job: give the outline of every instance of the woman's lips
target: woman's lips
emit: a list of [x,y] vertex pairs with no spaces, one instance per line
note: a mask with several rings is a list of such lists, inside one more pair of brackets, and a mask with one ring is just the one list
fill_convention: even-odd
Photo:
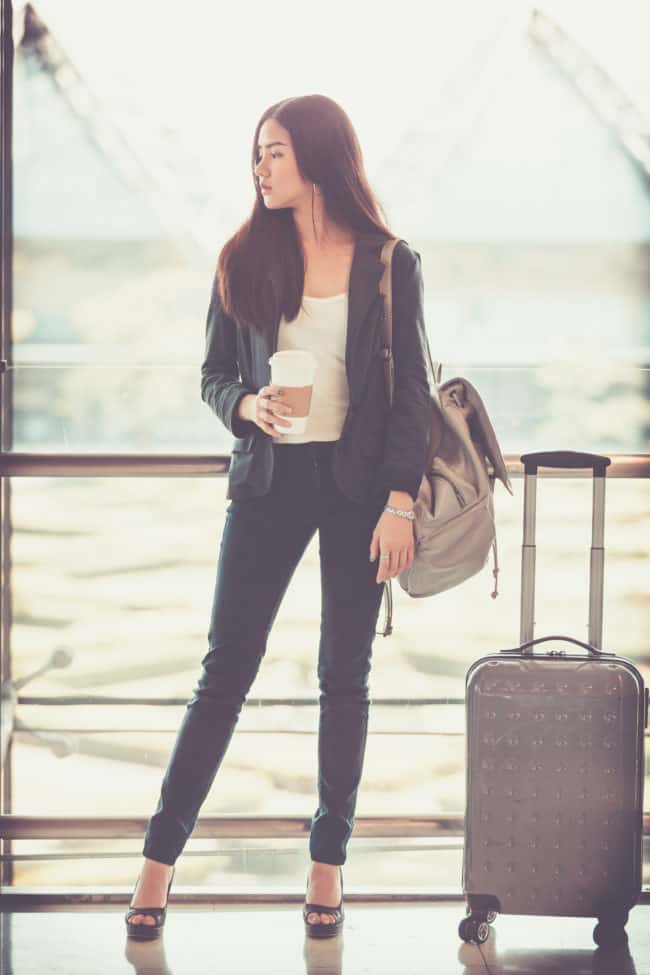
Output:
[[261,191],[264,192],[269,192],[271,189],[272,188],[263,184],[261,186]]

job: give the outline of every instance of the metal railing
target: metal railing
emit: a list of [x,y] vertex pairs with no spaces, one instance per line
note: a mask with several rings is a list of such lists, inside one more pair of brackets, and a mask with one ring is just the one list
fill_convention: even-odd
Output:
[[[0,477],[28,476],[113,477],[168,476],[203,476],[226,475],[229,469],[230,454],[199,454],[157,453],[145,454],[113,453],[46,453],[6,452],[0,454]],[[607,478],[650,478],[650,453],[630,453],[618,454],[608,453],[612,462],[607,471]],[[591,469],[569,471],[540,468],[540,477],[591,477]],[[524,469],[519,454],[503,454],[509,474],[514,477],[522,477]]]

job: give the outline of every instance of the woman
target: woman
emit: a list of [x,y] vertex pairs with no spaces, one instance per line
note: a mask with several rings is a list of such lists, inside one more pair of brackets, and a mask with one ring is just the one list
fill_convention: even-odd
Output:
[[[364,171],[358,139],[344,110],[327,96],[311,95],[282,100],[265,111],[255,131],[252,165],[256,199],[251,216],[220,252],[209,306],[201,387],[202,398],[235,436],[228,482],[228,506],[221,544],[206,656],[201,674],[184,716],[145,838],[142,867],[126,920],[130,937],[156,937],[163,923],[175,863],[190,834],[226,751],[244,701],[259,668],[273,621],[299,560],[318,529],[322,590],[322,611],[318,665],[320,695],[318,805],[310,826],[311,867],[303,915],[307,932],[315,937],[335,934],[343,921],[341,868],[352,829],[366,741],[371,650],[384,584],[411,564],[414,553],[412,510],[427,458],[431,413],[419,254],[399,239],[392,257],[394,400],[389,408],[382,351],[381,248],[392,234],[381,219]],[[269,357],[278,349],[309,348],[319,361],[305,434],[285,433],[290,412],[279,387],[270,383]]]

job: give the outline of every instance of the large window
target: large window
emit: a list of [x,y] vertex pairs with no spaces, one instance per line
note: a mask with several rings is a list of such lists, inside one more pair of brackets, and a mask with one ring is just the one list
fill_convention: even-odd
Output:
[[[555,448],[601,452],[622,460],[607,479],[604,647],[633,660],[650,683],[650,612],[648,606],[650,330],[650,168],[629,126],[649,107],[633,9],[596,33],[585,4],[541,5],[538,12],[508,3],[419,4],[405,16],[392,4],[347,4],[344,32],[335,5],[319,12],[319,39],[337,58],[313,59],[313,25],[285,2],[281,31],[272,10],[191,2],[184,5],[49,3],[13,4],[14,72],[3,78],[5,105],[13,104],[13,124],[4,126],[4,188],[12,193],[13,223],[5,218],[3,352],[3,678],[21,683],[3,768],[3,815],[30,817],[148,817],[153,811],[173,740],[206,651],[208,620],[226,501],[216,457],[228,458],[232,437],[200,400],[199,371],[212,273],[219,248],[251,211],[249,153],[255,123],[265,106],[289,93],[324,92],[342,103],[358,130],[368,171],[394,230],[422,254],[428,337],[444,378],[466,374],[482,392],[514,476],[514,498],[496,486],[500,596],[492,600],[492,564],[464,586],[432,599],[410,600],[393,581],[395,633],[375,640],[370,684],[373,703],[357,816],[439,817],[442,827],[430,835],[352,837],[354,876],[370,888],[459,890],[463,835],[443,824],[463,814],[465,799],[464,675],[475,658],[518,643],[522,496],[520,453]],[[318,538],[314,539],[295,573],[270,637],[265,659],[202,814],[310,817],[316,807],[317,656],[320,613]],[[561,632],[586,640],[591,484],[588,478],[540,478],[538,492],[537,635]],[[18,886],[128,883],[134,876],[141,837],[99,836],[72,825],[50,838],[3,841],[3,879]],[[307,837],[191,838],[184,856],[187,878],[228,886],[283,887],[287,879],[303,881]],[[166,475],[144,466],[153,453],[170,455]],[[216,458],[199,477],[189,467],[190,458]],[[126,455],[117,473],[105,455]],[[293,57],[268,59],[280,44]],[[9,178],[9,135],[13,141],[13,184]],[[650,851],[646,848],[644,884],[650,883]]]

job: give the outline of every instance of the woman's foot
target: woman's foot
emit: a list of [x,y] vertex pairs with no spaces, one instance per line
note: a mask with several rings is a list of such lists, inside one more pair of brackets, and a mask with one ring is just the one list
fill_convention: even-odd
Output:
[[[173,867],[168,865],[145,857],[139,879],[131,901],[130,908],[135,908],[139,906],[154,907],[165,907],[168,887]],[[143,924],[153,926],[156,922],[152,916],[135,914],[126,922],[131,925],[139,925]]]
[[[340,871],[340,866],[327,863],[312,861],[309,882],[306,897],[306,902],[326,906],[338,907],[342,897]],[[335,919],[332,914],[311,912],[307,916],[307,923],[312,924],[327,924],[334,923]]]

